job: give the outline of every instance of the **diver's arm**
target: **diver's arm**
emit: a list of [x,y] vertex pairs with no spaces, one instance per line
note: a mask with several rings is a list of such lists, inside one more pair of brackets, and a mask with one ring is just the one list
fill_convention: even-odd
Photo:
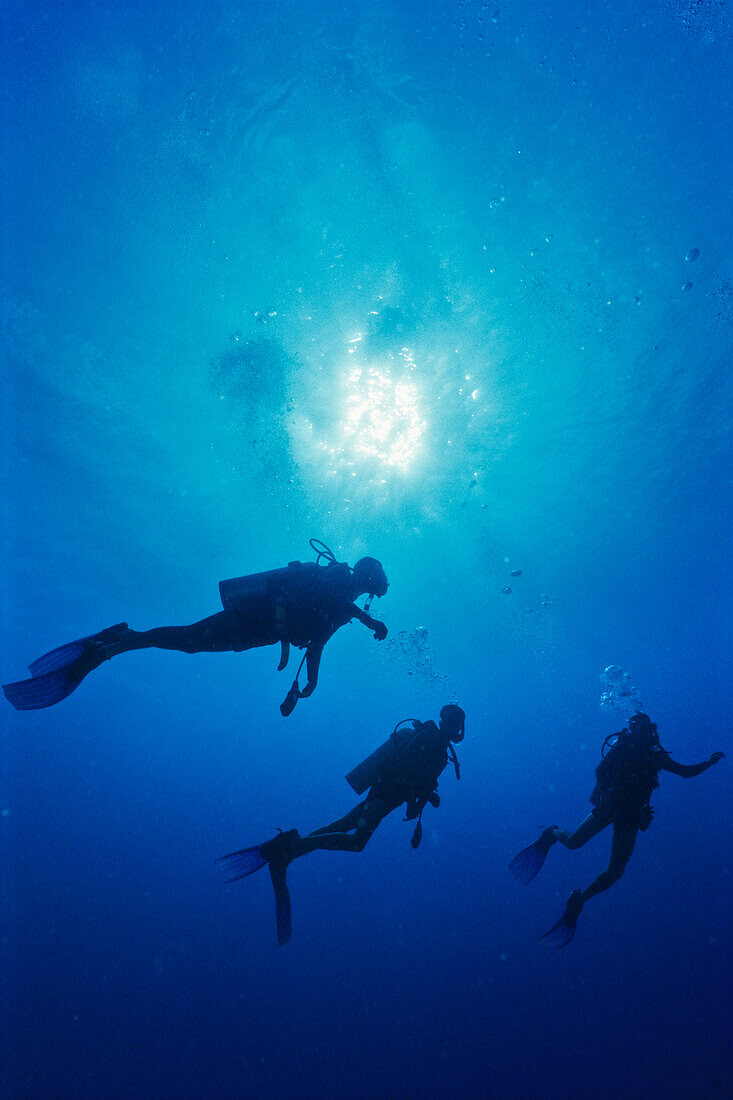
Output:
[[695,777],[710,768],[726,755],[722,752],[714,752],[707,761],[692,765],[685,765],[675,762],[669,756],[661,765],[660,770],[664,770],[685,778]]
[[378,620],[374,619],[355,604],[349,604],[348,613],[350,619],[356,619],[363,624],[374,631],[374,635],[377,640],[384,640],[387,635],[387,628],[385,624]]
[[436,779],[430,790],[424,789],[420,796],[423,806],[429,802],[434,808],[438,808],[440,805],[440,796],[438,792],[438,783]]
[[332,621],[340,625],[344,624],[355,619],[374,631],[374,635],[377,640],[383,640],[387,635],[387,629],[384,623],[373,618],[353,601],[354,589],[350,571],[346,565],[343,572],[334,568],[330,576],[327,591],[331,594],[326,598],[330,605]]

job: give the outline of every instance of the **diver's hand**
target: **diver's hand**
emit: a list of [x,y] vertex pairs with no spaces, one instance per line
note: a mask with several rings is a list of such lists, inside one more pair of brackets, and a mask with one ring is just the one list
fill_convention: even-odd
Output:
[[726,753],[718,751],[713,753],[710,758],[709,762],[710,766],[715,764],[725,757]]
[[385,624],[376,620],[372,620],[370,626],[374,628],[374,636],[376,640],[381,641],[387,638],[388,630]]
[[316,686],[316,682],[308,682],[299,693],[299,697],[302,698],[309,697],[314,691]]

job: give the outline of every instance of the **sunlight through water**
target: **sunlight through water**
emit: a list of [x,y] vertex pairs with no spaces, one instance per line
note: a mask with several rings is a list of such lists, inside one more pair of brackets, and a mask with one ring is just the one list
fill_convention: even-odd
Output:
[[[366,456],[376,458],[385,466],[407,471],[419,453],[425,425],[419,413],[417,385],[407,375],[395,376],[389,364],[356,366],[347,373],[345,381],[344,414],[340,452],[345,457]],[[400,354],[403,361],[413,365],[408,350],[403,348]]]
[[[381,477],[391,474],[412,472],[423,449],[423,440],[426,424],[421,414],[418,387],[411,373],[416,365],[408,348],[402,348],[397,355],[390,354],[373,361],[350,363],[337,380],[334,397],[335,415],[329,438],[321,438],[319,449],[328,455],[331,471],[356,474],[368,467]],[[349,342],[358,344],[360,336]],[[350,349],[356,359],[356,347]]]

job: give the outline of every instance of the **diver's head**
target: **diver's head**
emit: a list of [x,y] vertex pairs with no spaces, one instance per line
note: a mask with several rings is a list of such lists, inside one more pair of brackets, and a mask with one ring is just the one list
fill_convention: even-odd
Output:
[[637,712],[629,719],[628,726],[629,733],[634,741],[640,744],[658,744],[659,740],[657,732],[657,726],[651,720],[647,714],[643,712]]
[[448,734],[450,741],[457,743],[462,741],[465,735],[465,721],[466,717],[465,713],[461,707],[454,703],[444,705],[440,712],[440,724],[439,728]]
[[385,595],[389,586],[385,572],[380,562],[372,557],[365,557],[358,560],[353,567],[352,572],[353,579],[358,588],[358,593],[368,593],[373,596],[381,597]]

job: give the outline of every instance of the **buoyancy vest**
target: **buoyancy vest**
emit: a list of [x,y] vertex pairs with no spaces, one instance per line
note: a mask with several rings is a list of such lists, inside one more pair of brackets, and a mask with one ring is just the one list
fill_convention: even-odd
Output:
[[607,752],[603,756],[596,769],[596,784],[589,800],[597,807],[611,806],[632,815],[647,806],[653,792],[658,786],[658,773],[668,753],[659,745],[644,746],[634,742],[627,731],[621,731],[613,739]]

